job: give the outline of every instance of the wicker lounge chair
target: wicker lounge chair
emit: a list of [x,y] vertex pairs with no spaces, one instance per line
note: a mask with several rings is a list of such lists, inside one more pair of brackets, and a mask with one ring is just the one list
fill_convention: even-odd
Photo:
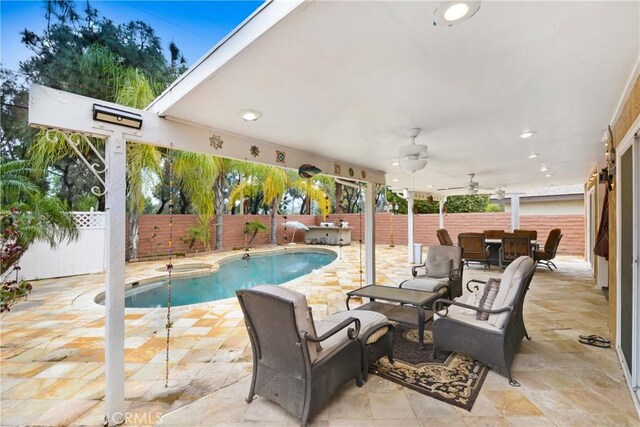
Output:
[[273,401],[300,420],[302,426],[306,425],[309,419],[320,411],[339,388],[346,383],[355,379],[358,386],[363,386],[363,372],[375,358],[387,353],[391,361],[392,326],[382,314],[361,310],[356,310],[331,316],[324,321],[314,322],[304,295],[280,286],[264,286],[236,291],[244,316],[251,343],[253,358],[253,375],[247,402],[251,403],[256,394]]
[[[454,301],[442,299],[436,301],[433,328],[433,339],[434,357],[437,350],[456,351],[482,361],[510,380],[509,384],[516,387],[520,384],[512,378],[511,366],[521,340],[525,337],[529,339],[523,320],[523,305],[525,296],[535,271],[535,263],[531,257],[520,257],[508,266],[502,277],[498,293],[491,309],[483,309]],[[462,309],[472,309],[490,314],[488,320],[477,320],[475,315],[466,315]]]
[[[412,273],[413,279],[409,279],[402,282],[398,287],[409,289],[436,292],[440,291],[444,297],[451,299],[456,298],[462,295],[462,283],[463,269],[464,265],[462,261],[460,248],[456,246],[440,246],[429,246],[426,260],[424,264],[412,267]],[[434,277],[427,266],[439,261],[451,261],[451,268],[446,276]],[[418,274],[420,268],[424,268],[424,274]]]

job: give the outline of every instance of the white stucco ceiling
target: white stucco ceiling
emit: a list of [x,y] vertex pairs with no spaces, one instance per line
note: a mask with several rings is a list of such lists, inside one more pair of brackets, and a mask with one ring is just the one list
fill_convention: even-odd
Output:
[[[299,6],[185,94],[175,97],[179,84],[150,108],[159,114],[357,164],[387,172],[388,185],[426,190],[465,184],[471,171],[482,186],[503,186],[508,191],[519,191],[544,186],[583,183],[595,163],[603,159],[602,139],[640,57],[640,7],[638,2],[483,2],[480,10],[472,19],[454,27],[436,27],[431,24],[436,2],[313,2]],[[405,131],[413,126],[424,129],[415,142],[428,145],[431,157],[426,168],[413,176],[392,165],[400,146],[410,142]],[[256,122],[243,122],[238,111],[249,108],[259,110],[264,115]],[[527,141],[518,137],[524,128],[538,132]],[[553,176],[548,179],[539,167],[546,165]],[[527,157],[532,151],[541,155],[532,160]]]

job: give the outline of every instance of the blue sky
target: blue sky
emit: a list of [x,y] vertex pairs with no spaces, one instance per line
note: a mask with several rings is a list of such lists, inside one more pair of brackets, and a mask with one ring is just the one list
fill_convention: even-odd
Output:
[[[91,5],[99,10],[99,15],[108,17],[118,24],[132,20],[142,20],[155,29],[166,52],[169,41],[174,41],[182,51],[189,66],[195,62],[214,45],[253,12],[263,2],[255,1],[90,1]],[[25,48],[20,41],[21,37],[19,33],[26,28],[41,35],[46,23],[44,17],[44,2],[37,0],[26,1],[0,0],[0,59],[3,67],[15,70],[19,68],[19,62],[30,57],[32,52]],[[86,5],[85,1],[77,1],[77,9],[80,13]]]

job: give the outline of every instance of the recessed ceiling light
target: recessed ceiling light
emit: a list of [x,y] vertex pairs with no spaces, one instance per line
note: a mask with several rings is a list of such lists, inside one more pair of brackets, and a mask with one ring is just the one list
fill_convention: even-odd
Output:
[[401,164],[397,161],[396,161],[392,163],[392,166],[398,166]]
[[433,185],[429,185],[426,187],[431,188],[433,187]]
[[530,130],[526,130],[522,132],[520,136],[521,138],[526,139],[531,137],[537,132]]
[[537,158],[539,155],[539,153],[532,153],[528,155],[528,158],[531,159]]
[[476,14],[480,7],[480,0],[459,0],[457,1],[445,1],[439,4],[434,12],[433,19],[433,25],[442,25],[451,26],[467,20]]
[[547,167],[543,165],[542,167],[541,165],[540,171],[543,172],[547,172],[548,170],[548,168]]
[[395,178],[391,180],[393,181],[391,182],[397,182],[400,180],[396,178]]
[[444,18],[448,21],[455,21],[460,19],[466,15],[469,11],[469,6],[465,3],[455,3],[446,9],[444,13]]
[[240,111],[240,114],[244,121],[255,121],[259,119],[262,115],[262,113],[258,111],[249,109],[247,109]]
[[552,177],[552,174],[549,173],[545,175],[547,178]]

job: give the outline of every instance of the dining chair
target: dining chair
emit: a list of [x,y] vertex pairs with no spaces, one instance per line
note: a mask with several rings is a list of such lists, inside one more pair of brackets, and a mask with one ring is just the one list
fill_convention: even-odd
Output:
[[499,262],[500,269],[503,269],[509,264],[522,256],[532,257],[532,251],[531,240],[528,234],[505,233],[502,237],[501,242]]
[[490,251],[485,241],[485,237],[483,233],[460,233],[458,236],[458,245],[462,251],[462,257],[468,266],[469,261],[478,262],[484,265],[484,269],[490,268],[489,259],[490,255]]

